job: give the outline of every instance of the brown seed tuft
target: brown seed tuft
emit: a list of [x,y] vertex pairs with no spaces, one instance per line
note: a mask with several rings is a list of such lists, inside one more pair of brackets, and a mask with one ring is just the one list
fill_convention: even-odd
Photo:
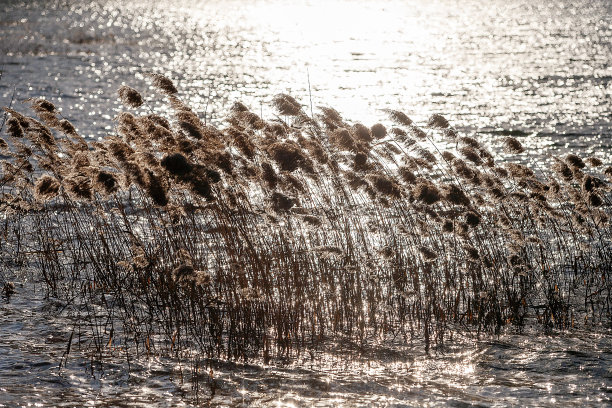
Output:
[[602,199],[599,195],[595,193],[592,193],[588,195],[589,204],[594,207],[599,207],[603,204],[603,200]]
[[479,215],[474,212],[470,211],[465,214],[465,223],[471,227],[475,227],[479,225],[481,220]]
[[148,75],[152,80],[153,85],[164,93],[168,95],[173,95],[179,92],[178,91],[170,79],[165,76],[160,74],[153,73]]
[[34,191],[36,198],[42,201],[46,201],[51,199],[58,195],[60,187],[59,181],[55,178],[49,175],[44,175],[37,179],[35,184]]
[[574,169],[582,169],[586,166],[582,159],[578,156],[574,154],[568,154],[565,158],[566,163],[571,167]]
[[393,122],[397,124],[406,126],[410,126],[413,122],[406,114],[400,111],[396,110],[387,109],[383,111],[386,112],[388,116]]
[[515,138],[510,136],[505,138],[503,143],[505,151],[512,154],[519,154],[524,152],[525,150],[520,142]]
[[384,138],[387,134],[387,131],[384,125],[377,123],[371,127],[371,135],[376,139],[380,139]]
[[456,185],[452,184],[449,184],[442,187],[442,194],[445,200],[452,204],[458,205],[462,205],[468,207],[471,205],[470,199],[466,195],[462,189]]
[[347,129],[343,128],[339,128],[331,132],[329,136],[329,142],[337,147],[341,150],[354,152],[358,151],[355,142],[355,141]]
[[367,161],[368,157],[367,154],[360,152],[355,155],[353,161],[353,168],[357,171],[363,170],[367,169]]
[[168,201],[167,192],[165,187],[162,183],[160,178],[153,172],[148,169],[146,169],[148,181],[146,185],[146,190],[149,195],[152,199],[156,205],[163,207],[167,205]]
[[11,136],[17,138],[21,138],[24,136],[24,132],[19,120],[13,117],[12,117],[7,120],[6,125],[7,123],[7,133]]
[[464,158],[472,162],[477,165],[478,165],[482,164],[482,160],[480,156],[476,150],[473,147],[467,146],[459,149],[459,151]]
[[391,178],[381,174],[372,174],[368,176],[368,178],[374,188],[379,192],[386,196],[398,199],[401,198],[401,187]]
[[271,197],[272,208],[277,212],[286,211],[292,208],[295,204],[295,200],[283,194],[278,192],[274,192]]
[[275,108],[283,115],[292,116],[296,116],[302,113],[302,108],[300,104],[292,97],[286,94],[278,94],[274,96],[274,97],[272,102]]
[[431,128],[447,128],[449,127],[449,123],[442,115],[436,114],[432,114],[434,115],[431,115],[428,121],[427,126]]
[[406,166],[401,166],[398,170],[398,172],[400,176],[405,182],[409,184],[413,184],[416,180],[416,175]]
[[142,97],[138,91],[133,88],[124,85],[120,87],[118,91],[119,97],[122,103],[127,107],[137,108],[143,105],[143,101]]
[[598,167],[602,165],[603,165],[603,161],[596,157],[590,157],[586,159],[586,162],[592,167]]
[[113,174],[105,171],[99,171],[96,177],[95,183],[95,187],[106,195],[110,195],[118,190],[119,185],[117,177]]
[[566,181],[571,181],[573,178],[573,173],[569,167],[566,163],[562,161],[557,159],[553,165],[552,167],[554,171]]
[[481,258],[478,250],[474,247],[470,245],[465,245],[464,248],[467,254],[470,259],[475,261]]
[[416,199],[425,203],[425,204],[432,205],[440,200],[440,193],[437,187],[430,182],[426,181],[422,181],[414,188],[413,193]]
[[271,189],[275,188],[278,182],[278,178],[276,173],[272,165],[266,161],[261,164],[262,172],[261,176],[262,180],[266,183],[267,187]]
[[293,171],[301,167],[306,170],[313,165],[312,164],[303,153],[297,144],[293,142],[277,142],[269,146],[267,150],[270,155],[278,164],[281,170],[286,171]]
[[436,252],[424,246],[420,246],[419,249],[420,252],[426,261],[432,261],[438,258],[438,256]]
[[355,139],[361,142],[366,143],[370,143],[373,139],[369,129],[364,125],[360,123],[357,123],[352,126],[351,131]]

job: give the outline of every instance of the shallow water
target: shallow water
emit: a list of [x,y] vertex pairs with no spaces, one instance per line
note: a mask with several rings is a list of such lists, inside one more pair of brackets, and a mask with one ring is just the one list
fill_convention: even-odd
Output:
[[[242,406],[385,406],[393,407],[417,406],[559,406],[600,406],[612,402],[612,336],[585,332],[553,336],[508,334],[479,340],[459,338],[445,349],[435,350],[430,357],[424,355],[422,345],[380,350],[367,354],[369,358],[359,357],[359,353],[345,348],[312,355],[307,353],[292,364],[253,364],[212,363],[215,391],[212,395],[207,367],[201,371],[199,405],[219,407]],[[16,295],[0,303],[0,325],[3,334],[0,339],[0,407],[25,406],[196,406],[191,379],[192,367],[188,362],[150,357],[131,360],[131,373],[121,353],[108,353],[104,365],[92,364],[90,357],[80,350],[78,335],[72,341],[72,349],[66,358],[65,351],[75,323],[61,309],[66,305],[44,299],[44,291],[20,273]]]
[[[21,100],[40,95],[55,102],[83,134],[94,139],[112,132],[113,118],[120,109],[115,90],[124,83],[142,90],[153,110],[164,111],[163,98],[147,85],[142,74],[149,71],[162,72],[175,79],[182,96],[207,119],[219,124],[232,101],[241,100],[268,118],[273,114],[266,105],[277,92],[289,92],[308,106],[332,105],[348,118],[370,124],[383,119],[382,108],[400,109],[422,124],[431,113],[443,113],[457,128],[494,145],[501,134],[516,134],[526,146],[560,152],[572,151],[612,158],[612,63],[612,4],[608,1],[560,1],[550,4],[528,1],[466,1],[300,1],[289,6],[280,1],[198,1],[108,2],[30,2],[0,1],[0,105],[14,104],[22,111]],[[291,365],[264,366],[220,364],[215,367],[215,396],[204,386],[203,401],[214,406],[254,405],[347,406],[481,405],[600,406],[612,400],[612,334],[575,333],[551,337],[510,335],[480,341],[464,340],[428,359],[417,345],[367,361],[353,361],[332,352]],[[58,304],[44,298],[45,292],[32,273],[0,261],[0,283],[15,280],[17,293],[0,305],[0,406],[176,406],[193,404],[191,383],[181,382],[178,361],[147,359],[132,362],[132,374],[128,375],[122,358],[109,358],[105,367],[91,367],[90,359],[75,348],[66,360],[62,358],[74,325]]]
[[0,103],[9,104],[14,88],[17,100],[41,95],[57,103],[83,134],[98,137],[112,130],[112,119],[119,108],[115,90],[122,84],[129,84],[145,92],[150,104],[159,109],[161,97],[148,88],[141,74],[150,71],[162,71],[177,81],[181,94],[202,114],[218,123],[234,100],[240,100],[269,117],[268,101],[277,92],[289,92],[310,108],[309,80],[313,106],[331,105],[348,117],[371,125],[383,118],[382,108],[399,108],[421,123],[432,113],[444,113],[458,129],[478,133],[483,140],[495,141],[500,132],[517,132],[529,146],[608,153],[611,146],[612,26],[612,4],[608,0],[544,2],[495,0],[482,7],[482,2],[445,0],[408,2],[394,0],[375,2],[341,0],[284,2],[275,0],[235,1],[166,0],[125,2],[109,0],[91,2],[3,2],[0,20],[0,64],[4,72],[0,85]]

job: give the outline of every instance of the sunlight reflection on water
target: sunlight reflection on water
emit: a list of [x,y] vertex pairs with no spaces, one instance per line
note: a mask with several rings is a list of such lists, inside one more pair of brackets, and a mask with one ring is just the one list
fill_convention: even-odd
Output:
[[608,0],[546,3],[522,1],[495,1],[483,7],[480,1],[455,2],[450,0],[407,2],[396,0],[373,2],[340,0],[284,2],[276,0],[244,1],[206,1],[191,0],[121,3],[112,0],[83,4],[59,3],[58,7],[9,3],[0,28],[3,74],[0,84],[0,103],[7,104],[15,84],[19,99],[42,95],[56,102],[86,135],[101,136],[112,130],[112,118],[120,108],[114,90],[124,82],[145,91],[155,109],[164,109],[158,96],[144,83],[142,73],[151,70],[163,71],[176,80],[183,96],[200,112],[219,123],[233,100],[241,100],[268,118],[273,114],[267,107],[273,93],[288,92],[309,106],[308,82],[310,78],[313,105],[332,105],[349,118],[371,124],[382,119],[382,108],[399,108],[421,123],[432,113],[443,113],[459,128],[490,142],[499,136],[494,131],[520,131],[526,145],[533,148],[574,149],[585,152],[604,151],[611,146],[610,125],[612,67],[610,63],[612,29],[609,24],[612,6]]
[[[218,124],[233,101],[241,100],[268,118],[273,114],[266,105],[275,93],[287,91],[309,106],[309,79],[313,105],[332,105],[349,118],[371,124],[381,120],[383,108],[400,109],[422,124],[431,113],[443,113],[458,128],[492,144],[500,135],[515,132],[525,145],[536,149],[575,150],[584,154],[598,153],[603,158],[611,159],[612,1],[539,1],[452,1],[301,1],[288,4],[279,0],[118,2],[110,1],[4,2],[0,5],[0,105],[8,105],[15,88],[17,103],[30,96],[43,96],[55,102],[85,136],[100,137],[112,132],[114,117],[120,108],[115,91],[124,82],[143,91],[154,110],[164,111],[161,97],[145,83],[142,73],[152,70],[166,73],[176,81],[182,95],[200,113]],[[545,405],[568,404],[597,406],[609,401],[612,394],[612,338],[587,333],[568,338],[513,336],[477,343],[468,341],[428,359],[421,351],[406,351],[401,358],[352,365],[343,358],[326,354],[319,365],[299,367],[228,366],[218,368],[219,390],[210,405],[348,406],[419,404]],[[49,374],[64,350],[69,322],[59,319],[50,322],[39,293],[25,287],[20,302],[0,306],[0,356],[0,407],[32,402],[33,395],[45,405],[77,404],[180,405],[190,385],[173,383],[174,374],[157,361],[143,362],[128,380],[119,363],[99,378],[87,374],[87,358],[75,359],[64,372]],[[24,392],[23,383],[33,383],[34,393]],[[34,339],[48,339],[43,345]]]

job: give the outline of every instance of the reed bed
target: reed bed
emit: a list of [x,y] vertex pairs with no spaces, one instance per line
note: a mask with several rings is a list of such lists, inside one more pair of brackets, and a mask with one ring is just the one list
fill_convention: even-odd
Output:
[[551,169],[531,160],[519,140],[509,136],[502,141],[506,151],[493,154],[479,140],[459,134],[440,114],[418,127],[404,112],[388,111],[386,121],[372,126],[346,122],[336,110],[322,106],[313,117],[290,95],[277,95],[272,102],[279,115],[267,121],[240,103],[233,104],[222,128],[209,125],[179,97],[179,92],[167,77],[151,74],[151,82],[165,96],[171,115],[164,117],[148,112],[140,92],[124,85],[117,93],[127,109],[116,118],[115,131],[102,141],[85,140],[51,102],[42,99],[28,100],[33,116],[6,107],[0,178],[1,242],[2,262],[24,264],[37,271],[50,297],[63,301],[71,315],[80,346],[100,358],[111,349],[129,356],[162,353],[179,356],[188,351],[199,359],[262,360],[295,356],[337,340],[364,349],[376,344],[422,342],[426,350],[442,346],[456,335],[521,331],[527,324],[545,331],[610,327],[612,254],[610,214],[612,169],[597,158],[554,157]]

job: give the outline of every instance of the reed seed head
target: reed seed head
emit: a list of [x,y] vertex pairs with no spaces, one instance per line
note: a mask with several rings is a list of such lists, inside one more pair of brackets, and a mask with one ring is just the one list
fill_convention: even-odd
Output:
[[452,184],[447,185],[443,186],[442,191],[443,196],[445,200],[452,204],[458,205],[462,205],[468,207],[472,204],[470,200],[462,189],[456,185]]
[[406,114],[400,111],[396,110],[387,109],[383,111],[386,112],[390,120],[399,125],[408,126],[410,126],[413,122]]
[[384,125],[377,123],[371,127],[371,135],[376,139],[380,139],[384,138],[387,134],[387,131]]
[[193,170],[193,166],[185,156],[180,153],[175,153],[166,155],[161,161],[161,165],[170,173],[176,176],[185,176]]
[[287,211],[291,209],[295,204],[295,200],[283,194],[278,192],[274,192],[271,196],[271,200],[272,208],[277,212]]
[[297,116],[302,112],[302,108],[300,104],[292,97],[286,94],[278,94],[274,96],[274,97],[272,102],[274,106],[282,115],[293,116]]
[[440,193],[437,187],[430,182],[426,181],[422,181],[418,184],[417,184],[413,191],[415,198],[423,202],[428,205],[434,204],[440,200]]
[[586,159],[587,164],[592,167],[598,167],[603,165],[603,161],[600,159],[596,157],[590,157]]
[[47,201],[53,198],[58,195],[60,188],[60,182],[56,178],[49,175],[43,175],[36,181],[34,189],[34,193],[36,198],[41,201]]
[[582,159],[578,156],[574,154],[568,154],[565,158],[566,163],[571,167],[574,169],[582,169],[586,166]]
[[428,121],[427,126],[431,128],[439,128],[444,129],[449,127],[449,123],[442,115],[438,114],[434,114],[432,115],[431,115]]
[[7,126],[7,133],[11,136],[17,138],[21,138],[24,136],[24,132],[19,120],[14,117],[10,117],[6,122]]
[[152,80],[153,85],[167,95],[173,95],[178,93],[178,91],[170,79],[163,75],[154,73],[148,74],[148,75]]
[[133,88],[124,85],[120,87],[118,91],[119,97],[122,103],[127,107],[137,108],[143,105],[143,101],[142,96],[138,91]]
[[524,152],[525,150],[521,143],[515,138],[510,136],[505,138],[503,143],[505,151],[512,154],[519,154]]
[[359,141],[367,144],[371,142],[373,139],[369,129],[364,125],[360,123],[357,123],[352,126],[351,131],[355,139]]
[[95,187],[106,195],[114,194],[119,188],[119,183],[117,177],[113,174],[106,171],[99,171],[96,177],[95,182]]
[[389,177],[382,174],[369,174],[368,178],[372,185],[377,191],[386,196],[397,199],[401,198],[401,187],[394,180]]

